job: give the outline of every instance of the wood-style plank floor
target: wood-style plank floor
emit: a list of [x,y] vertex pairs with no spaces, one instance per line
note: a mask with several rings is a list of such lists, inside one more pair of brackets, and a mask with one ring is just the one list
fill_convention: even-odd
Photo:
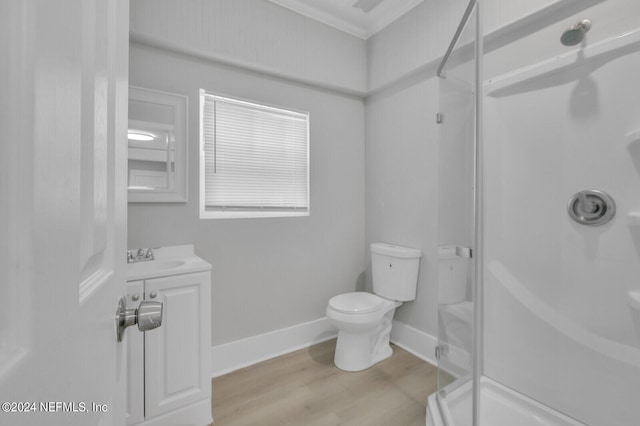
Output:
[[246,425],[275,426],[288,425],[321,426],[344,425],[424,426],[427,396],[436,390],[437,368],[392,344],[394,353],[392,357],[364,371],[352,373],[344,372],[336,368],[333,363],[335,339],[212,379],[212,409],[215,426],[241,426]]

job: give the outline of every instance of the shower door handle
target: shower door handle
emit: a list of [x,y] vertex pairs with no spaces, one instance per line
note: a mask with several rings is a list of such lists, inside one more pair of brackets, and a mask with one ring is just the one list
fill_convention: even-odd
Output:
[[439,246],[439,259],[449,259],[458,257],[459,258],[472,259],[472,247],[449,245],[451,246]]

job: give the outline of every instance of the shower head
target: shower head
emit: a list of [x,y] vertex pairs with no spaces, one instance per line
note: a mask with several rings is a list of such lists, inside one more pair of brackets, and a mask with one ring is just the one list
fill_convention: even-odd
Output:
[[586,32],[588,32],[591,27],[591,22],[586,19],[578,23],[565,30],[562,34],[561,39],[561,43],[566,46],[573,46],[578,44],[583,41]]

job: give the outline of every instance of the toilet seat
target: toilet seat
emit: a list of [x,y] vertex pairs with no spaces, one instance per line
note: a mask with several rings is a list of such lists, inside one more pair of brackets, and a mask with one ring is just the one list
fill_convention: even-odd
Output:
[[357,315],[371,313],[380,310],[383,306],[386,300],[374,294],[366,292],[351,292],[338,295],[330,299],[329,304],[330,308],[338,312],[345,314]]

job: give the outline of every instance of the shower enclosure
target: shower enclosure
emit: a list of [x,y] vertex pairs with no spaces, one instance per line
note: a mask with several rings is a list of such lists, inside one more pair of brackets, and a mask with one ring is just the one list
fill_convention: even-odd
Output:
[[[578,23],[568,28],[551,21],[508,43],[483,40],[480,2],[471,0],[438,73],[440,78],[440,217],[438,391],[429,397],[427,424],[434,426],[518,426],[540,425],[634,426],[640,424],[640,165],[640,29],[592,41],[580,25],[587,17],[597,29],[599,16],[583,16],[587,11],[564,17]],[[526,62],[526,55],[513,56],[522,46],[529,47],[532,59]]]

